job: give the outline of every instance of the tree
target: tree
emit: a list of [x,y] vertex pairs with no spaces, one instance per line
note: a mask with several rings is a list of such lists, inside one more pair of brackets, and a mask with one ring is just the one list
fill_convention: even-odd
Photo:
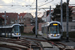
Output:
[[[61,5],[56,5],[56,8],[54,8],[54,12],[52,14],[54,17],[51,19],[55,19],[59,21],[61,20],[59,20],[61,17]],[[66,4],[68,4],[64,2],[62,5],[63,9],[63,19],[67,20],[66,19]],[[71,9],[73,8],[69,7],[69,19],[73,19],[70,17],[72,13],[72,11]]]
[[45,22],[41,19],[43,18],[38,18],[38,22],[37,20],[38,23],[42,23]]
[[[38,18],[37,23],[37,29],[39,29],[39,28],[38,24],[41,23],[45,22],[41,19],[43,18]],[[34,25],[33,32],[35,35],[35,27]],[[33,22],[34,24],[35,26],[35,18]]]
[[33,33],[35,34],[35,26],[33,29]]

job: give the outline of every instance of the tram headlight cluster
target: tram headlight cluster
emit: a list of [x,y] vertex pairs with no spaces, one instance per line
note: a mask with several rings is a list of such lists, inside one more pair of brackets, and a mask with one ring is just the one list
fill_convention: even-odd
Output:
[[50,36],[53,36],[53,34],[50,34]]
[[15,32],[14,35],[16,35]]
[[[60,34],[56,34],[55,37],[61,36],[60,35]],[[50,36],[54,37],[54,34],[50,34]]]
[[60,34],[57,34],[57,36],[60,36]]

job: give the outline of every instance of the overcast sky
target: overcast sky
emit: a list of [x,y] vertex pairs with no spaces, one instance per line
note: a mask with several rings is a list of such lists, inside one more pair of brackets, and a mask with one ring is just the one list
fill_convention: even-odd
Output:
[[[14,12],[18,13],[25,12],[29,12],[33,14],[35,14],[35,9],[31,9],[31,8],[35,8],[36,6],[35,7],[36,3],[36,0],[0,0],[0,12],[5,12],[3,11],[10,12]],[[52,9],[53,8],[55,8],[56,4],[60,4],[60,1],[62,0],[38,0],[38,8],[49,8],[51,4]],[[43,10],[45,9],[38,9],[38,12],[43,12],[47,10],[49,9],[47,9]],[[75,4],[75,0],[70,0],[69,4],[70,3],[71,4]],[[66,2],[68,0],[63,0],[63,2]],[[42,13],[37,13],[40,14],[44,14]],[[13,5],[15,6],[12,6]]]

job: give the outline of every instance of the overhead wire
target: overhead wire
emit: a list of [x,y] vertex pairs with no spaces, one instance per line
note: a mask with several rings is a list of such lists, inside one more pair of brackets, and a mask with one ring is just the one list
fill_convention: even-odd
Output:
[[[13,5],[13,0],[12,0],[12,5],[0,5],[0,6],[26,6],[27,7],[28,5]],[[51,2],[54,0],[51,1],[37,7],[40,7]],[[35,5],[32,5],[32,4],[34,4],[34,2],[31,4],[31,6],[35,6]],[[46,1],[48,1],[46,0]],[[30,0],[29,1],[30,1]],[[35,1],[35,0],[34,0]]]
[[53,0],[51,1],[50,1],[46,3],[39,6],[38,7],[44,6],[45,5],[53,1],[55,0]]

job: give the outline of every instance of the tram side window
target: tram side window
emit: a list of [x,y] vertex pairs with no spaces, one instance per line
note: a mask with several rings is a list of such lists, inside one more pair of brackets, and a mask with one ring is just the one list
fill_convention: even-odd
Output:
[[2,33],[2,29],[0,27],[0,33]]
[[16,33],[20,33],[20,27],[17,25],[16,25],[12,28],[14,28],[14,32]]
[[12,33],[14,33],[14,28],[12,28]]
[[6,28],[6,32],[9,33],[11,33],[12,32],[12,28]]
[[2,31],[4,34],[6,30],[4,27]]
[[11,33],[12,32],[12,28],[0,28],[0,33]]
[[0,33],[5,33],[5,28],[0,28]]
[[55,34],[60,33],[59,27],[60,28],[58,24],[51,24],[49,28],[49,32]]

